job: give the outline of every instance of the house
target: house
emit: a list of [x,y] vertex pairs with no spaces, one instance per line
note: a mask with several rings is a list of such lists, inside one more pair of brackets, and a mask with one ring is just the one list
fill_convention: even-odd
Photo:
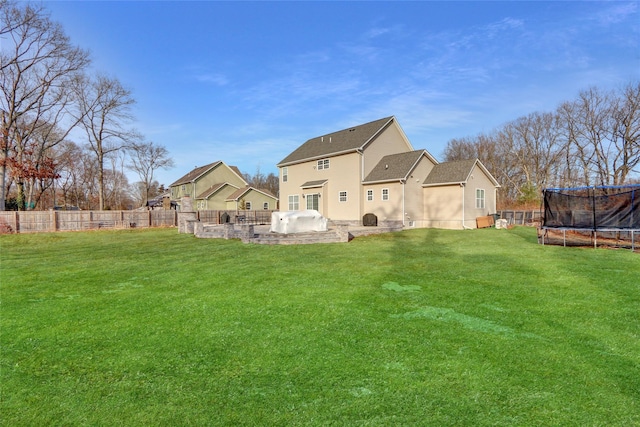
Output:
[[260,209],[273,210],[277,209],[277,197],[265,190],[261,190],[250,187],[237,167],[227,165],[220,160],[201,167],[197,167],[170,185],[171,199],[179,202],[183,197],[188,196],[192,198],[193,206],[196,210],[251,210]]
[[159,195],[147,201],[144,207],[149,210],[163,209],[164,210],[171,210],[169,209],[177,210],[177,202],[171,200],[171,192],[166,192]]
[[246,186],[237,190],[226,198],[227,206],[226,210],[256,210],[260,209],[265,210],[277,210],[277,197],[266,190],[260,190],[249,186]]
[[478,159],[448,162],[436,164],[423,184],[424,192],[424,207],[425,213],[423,227],[455,229],[460,228],[476,228],[476,218],[496,213],[497,190],[500,186],[496,180]]
[[365,214],[372,214],[381,222],[399,222],[408,227],[475,228],[475,217],[495,213],[497,182],[479,161],[439,163],[426,149],[415,150],[394,116],[309,139],[278,164],[280,179],[280,194],[284,196],[281,211],[313,209],[335,222],[360,225]]

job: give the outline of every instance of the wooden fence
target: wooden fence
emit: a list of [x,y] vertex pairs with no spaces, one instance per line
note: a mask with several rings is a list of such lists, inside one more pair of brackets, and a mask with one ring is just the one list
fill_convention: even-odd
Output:
[[[179,212],[172,210],[117,211],[55,211],[8,211],[0,212],[0,232],[30,233],[64,231],[76,231],[96,229],[167,227],[177,226]],[[270,224],[272,210],[250,210],[246,211],[226,210],[205,210],[197,212],[197,219],[204,223],[219,224],[226,222],[241,224]],[[539,222],[542,215],[541,211],[503,210],[496,213],[502,219],[507,219],[509,224],[518,225],[535,225]]]
[[[8,211],[0,212],[0,232],[9,233],[27,233],[105,229],[166,227],[177,226],[179,212],[172,210],[116,211],[52,211]],[[270,224],[272,211],[197,211],[197,217],[200,221],[208,223],[219,224],[225,221],[235,223],[260,224]]]

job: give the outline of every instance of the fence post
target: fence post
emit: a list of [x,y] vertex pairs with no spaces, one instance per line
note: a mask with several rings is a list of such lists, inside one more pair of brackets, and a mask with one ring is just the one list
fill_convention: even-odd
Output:
[[50,212],[50,217],[51,227],[50,227],[53,232],[57,231],[57,213],[56,211],[52,209]]

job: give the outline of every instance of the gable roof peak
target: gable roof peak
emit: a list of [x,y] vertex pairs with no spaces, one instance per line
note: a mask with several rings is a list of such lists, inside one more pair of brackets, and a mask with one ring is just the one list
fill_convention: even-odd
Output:
[[496,187],[500,187],[499,183],[495,179],[479,160],[480,159],[475,159],[461,160],[446,162],[435,165],[426,179],[423,184],[425,186],[430,186],[458,184],[463,184],[467,182],[475,166],[476,168],[477,165]]
[[349,127],[338,131],[322,135],[309,139],[281,161],[277,166],[279,167],[288,165],[335,155],[345,153],[353,152],[363,148],[364,146],[395,120],[395,116],[389,116],[384,118],[356,126]]
[[365,178],[363,182],[368,183],[391,181],[399,181],[406,180],[408,175],[412,172],[421,159],[425,157],[435,164],[438,163],[429,154],[426,150],[422,149],[407,152],[390,154],[382,157],[378,163]]

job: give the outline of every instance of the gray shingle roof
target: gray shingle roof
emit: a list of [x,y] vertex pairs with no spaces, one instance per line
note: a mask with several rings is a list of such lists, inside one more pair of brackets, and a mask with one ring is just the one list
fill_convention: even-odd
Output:
[[259,192],[273,198],[273,199],[277,200],[277,197],[267,190],[263,189],[259,189],[249,186],[241,188],[236,191],[227,197],[226,201],[234,201],[239,199],[250,191],[254,191]]
[[457,184],[466,182],[477,160],[473,159],[474,160],[467,160],[446,162],[435,165],[423,183],[425,185],[448,184]]
[[219,183],[215,184],[197,196],[196,199],[204,199],[208,198],[219,190],[226,185],[228,185],[234,188],[238,188],[237,187],[233,185],[226,182],[222,183]]
[[414,151],[389,155],[383,157],[367,176],[364,180],[365,183],[384,181],[393,181],[406,179],[409,174],[413,169],[421,157],[421,156],[426,155],[426,150],[418,150]]
[[325,179],[323,180],[307,181],[301,185],[301,188],[310,188],[319,187],[326,183],[329,180]]
[[363,147],[369,140],[388,125],[395,118],[391,116],[364,124],[313,138],[308,140],[281,161],[277,166],[283,166],[317,158],[324,157],[341,153],[351,152]]
[[227,201],[236,200],[252,189],[252,187],[248,186],[247,186],[237,190],[226,198]]
[[171,184],[170,187],[189,183],[193,181],[200,176],[212,168],[216,166],[221,163],[221,161],[217,161],[210,164],[201,167],[197,167],[188,173]]

